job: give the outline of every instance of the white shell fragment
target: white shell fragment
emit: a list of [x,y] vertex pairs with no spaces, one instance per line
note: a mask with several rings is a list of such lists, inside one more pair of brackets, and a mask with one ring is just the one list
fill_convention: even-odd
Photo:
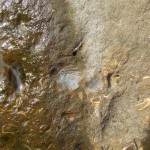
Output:
[[77,89],[79,87],[79,83],[81,80],[81,75],[77,68],[72,67],[68,67],[70,68],[66,68],[61,70],[60,71],[58,75],[58,82],[62,87],[66,89],[73,90]]

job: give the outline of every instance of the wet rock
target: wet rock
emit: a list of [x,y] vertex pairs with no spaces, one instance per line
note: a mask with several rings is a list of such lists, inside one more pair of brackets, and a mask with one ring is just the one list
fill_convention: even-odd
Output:
[[21,149],[61,150],[88,150],[111,149],[119,150],[122,149],[141,149],[148,150],[150,146],[149,143],[149,132],[150,127],[149,120],[149,73],[150,64],[149,59],[150,55],[149,46],[149,9],[150,5],[149,0],[130,0],[125,1],[119,0],[110,1],[104,0],[81,0],[60,0],[8,0],[1,0],[0,3],[0,128],[0,148],[16,150]]

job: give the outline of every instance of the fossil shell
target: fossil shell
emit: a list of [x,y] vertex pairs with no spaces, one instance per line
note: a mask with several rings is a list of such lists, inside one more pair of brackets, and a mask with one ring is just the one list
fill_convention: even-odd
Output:
[[77,89],[79,87],[79,83],[81,80],[82,79],[81,74],[76,67],[70,66],[72,67],[68,67],[63,69],[59,71],[58,76],[58,82],[63,88],[71,90],[71,91]]

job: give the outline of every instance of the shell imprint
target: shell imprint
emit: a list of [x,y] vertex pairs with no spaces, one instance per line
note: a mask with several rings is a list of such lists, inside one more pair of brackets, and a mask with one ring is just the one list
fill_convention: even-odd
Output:
[[80,82],[82,78],[80,73],[77,68],[72,66],[73,67],[68,67],[61,70],[60,71],[58,74],[58,82],[61,86],[62,85],[63,88],[68,89],[71,91],[72,90],[74,90],[78,88],[79,86],[79,82]]

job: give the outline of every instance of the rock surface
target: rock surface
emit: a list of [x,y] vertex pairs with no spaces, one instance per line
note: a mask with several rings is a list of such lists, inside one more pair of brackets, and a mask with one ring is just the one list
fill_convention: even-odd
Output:
[[150,60],[150,38],[149,34],[150,24],[150,0],[53,0],[1,0],[0,3],[0,149],[5,150],[107,150],[150,150],[150,144]]

